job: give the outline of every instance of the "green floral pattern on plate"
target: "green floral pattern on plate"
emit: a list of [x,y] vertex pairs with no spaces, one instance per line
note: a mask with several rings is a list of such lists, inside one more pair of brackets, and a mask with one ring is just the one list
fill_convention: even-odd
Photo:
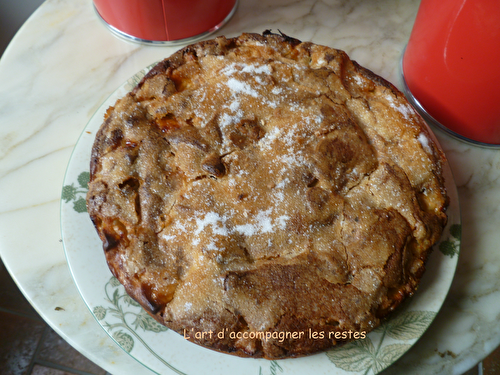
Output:
[[[283,373],[283,369],[276,360],[272,360],[271,362],[270,360],[269,373],[271,375],[277,375],[281,373]],[[265,375],[267,374],[265,371],[264,373],[261,366],[259,369],[259,375]]]
[[462,229],[460,224],[453,224],[450,228],[450,237],[446,240],[442,241],[439,245],[439,249],[444,255],[452,257],[459,253],[461,237],[461,233]]
[[90,172],[81,172],[77,179],[78,187],[73,182],[69,185],[64,185],[62,191],[61,197],[66,203],[73,202],[73,208],[76,212],[81,213],[87,212],[86,205],[86,201],[85,197],[87,193],[90,176]]
[[130,353],[133,349],[137,340],[145,348],[167,367],[178,374],[185,375],[185,374],[171,365],[158,355],[149,346],[139,333],[140,330],[160,333],[168,330],[168,328],[158,323],[134,300],[127,294],[119,282],[115,277],[111,277],[104,287],[106,298],[107,306],[96,306],[93,310],[94,315],[111,336],[126,352]]
[[[386,368],[406,352],[412,345],[409,341],[418,339],[425,331],[436,316],[436,312],[424,311],[401,311],[400,313],[392,316],[391,319],[386,321],[373,332],[381,333],[381,337],[376,347],[369,336],[364,339],[351,342],[341,347],[333,349],[327,352],[328,359],[338,367],[347,372],[363,372],[367,374],[371,373],[376,374]],[[403,342],[384,345],[387,337]]]

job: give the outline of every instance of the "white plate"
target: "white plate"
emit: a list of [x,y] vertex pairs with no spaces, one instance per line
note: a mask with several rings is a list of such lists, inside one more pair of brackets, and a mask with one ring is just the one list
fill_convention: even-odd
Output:
[[380,327],[369,334],[366,338],[326,352],[302,358],[271,361],[260,359],[244,359],[206,349],[189,342],[179,335],[158,324],[143,311],[141,307],[126,294],[123,288],[111,274],[106,263],[101,242],[85,210],[85,197],[89,175],[90,154],[95,135],[101,124],[106,109],[133,88],[146,73],[151,66],[133,76],[109,97],[92,117],[77,143],[69,162],[63,185],[61,204],[61,231],[68,264],[75,282],[86,304],[103,329],[130,355],[145,366],[160,374],[210,374],[219,375],[236,373],[253,375],[284,374],[288,375],[310,373],[319,374],[376,374],[396,361],[417,341],[429,326],[444,302],[456,269],[460,245],[461,224],[457,190],[448,164],[444,168],[447,189],[450,197],[449,220],[441,242],[437,244],[428,262],[428,267],[417,293]]

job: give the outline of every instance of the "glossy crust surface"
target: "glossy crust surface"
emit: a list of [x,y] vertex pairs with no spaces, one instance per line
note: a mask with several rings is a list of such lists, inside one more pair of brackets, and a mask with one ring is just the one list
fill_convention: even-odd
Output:
[[[267,32],[228,39],[222,37],[188,46],[156,65],[133,90],[108,110],[92,150],[91,177],[87,199],[88,210],[103,244],[109,268],[130,293],[156,320],[205,347],[232,354],[273,359],[307,355],[343,343],[342,332],[367,332],[378,326],[379,321],[416,290],[432,245],[438,240],[446,221],[447,200],[441,168],[444,158],[420,118],[394,86],[349,59],[345,52]],[[309,332],[325,332],[324,337],[310,337]],[[274,334],[262,339],[266,331]]]

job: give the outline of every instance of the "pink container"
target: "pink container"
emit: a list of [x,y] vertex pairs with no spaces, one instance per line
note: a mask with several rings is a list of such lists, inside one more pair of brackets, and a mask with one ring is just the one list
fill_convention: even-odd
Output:
[[203,37],[217,30],[229,20],[234,13],[237,5],[237,0],[93,0],[94,6],[98,14],[113,32],[122,37],[139,42],[165,44],[171,44],[189,42]]
[[496,0],[422,0],[417,15],[411,35],[402,59],[402,70],[407,96],[426,118],[449,133],[461,139],[483,146],[500,147],[500,3]]

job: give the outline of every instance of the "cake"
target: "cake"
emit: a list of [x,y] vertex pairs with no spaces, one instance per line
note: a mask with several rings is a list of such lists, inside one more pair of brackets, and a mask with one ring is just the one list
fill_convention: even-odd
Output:
[[102,242],[108,266],[127,291],[154,319],[191,341],[209,349],[245,357],[276,359],[309,355],[363,337],[417,289],[433,245],[437,242],[447,221],[446,208],[448,203],[442,170],[445,159],[422,120],[395,86],[350,59],[343,51],[267,31],[262,34],[246,33],[234,38],[219,37],[187,46],[155,65],[133,90],[108,109],[92,149],[87,209]]

